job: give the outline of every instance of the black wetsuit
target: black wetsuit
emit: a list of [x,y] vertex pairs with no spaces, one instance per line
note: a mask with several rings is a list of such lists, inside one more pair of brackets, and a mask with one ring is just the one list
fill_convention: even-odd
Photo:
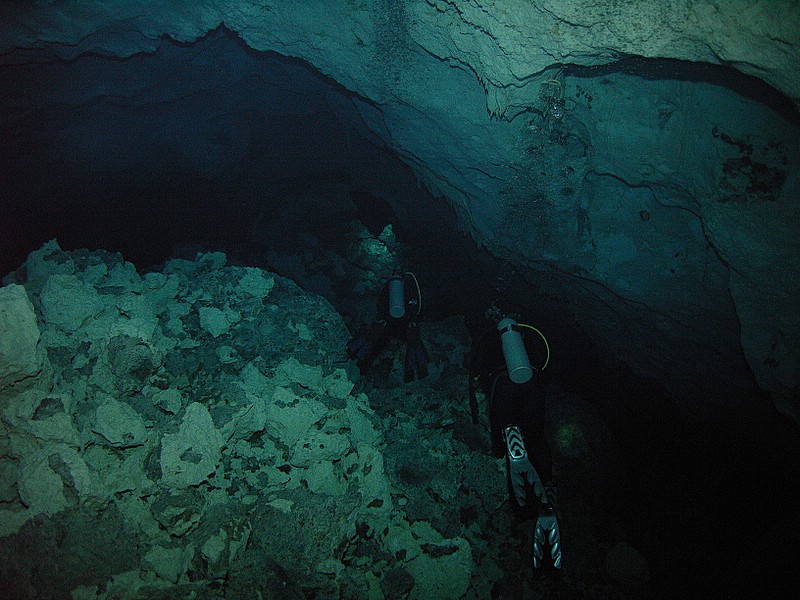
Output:
[[[489,399],[489,415],[493,454],[500,459],[507,453],[502,431],[509,426],[516,426],[521,429],[529,458],[544,484],[552,480],[552,463],[551,452],[544,435],[544,417],[545,413],[544,390],[541,373],[535,368],[531,380],[523,384],[513,383],[509,377],[502,349],[500,334],[495,328],[486,332],[472,349],[470,384],[472,389],[475,376]],[[533,365],[538,349],[530,341],[530,336],[523,333],[526,349]],[[476,420],[476,406],[472,406],[474,420]]]
[[385,283],[379,292],[376,302],[376,316],[366,333],[355,337],[348,342],[347,350],[349,355],[356,360],[360,370],[364,373],[372,361],[383,349],[390,335],[403,339],[406,345],[405,368],[405,382],[413,381],[415,376],[421,379],[427,376],[428,356],[420,336],[418,319],[421,308],[421,300],[415,279],[409,273],[403,276],[405,312],[402,317],[392,317],[389,312],[389,281]]
[[[501,334],[495,328],[489,331],[474,345],[470,365],[470,402],[473,420],[477,422],[477,400],[474,394],[475,379],[487,393],[489,400],[489,415],[493,453],[499,458],[508,456],[503,431],[510,426],[521,429],[528,460],[536,473],[532,474],[519,457],[507,461],[507,484],[513,510],[522,519],[533,519],[534,531],[531,538],[534,569],[541,577],[551,572],[549,567],[559,570],[561,566],[561,538],[555,508],[555,492],[552,469],[551,451],[544,434],[545,397],[542,376],[535,367],[543,363],[536,361],[535,344],[524,328],[513,328],[522,334],[528,356],[534,369],[531,379],[523,384],[514,383],[509,376],[502,350]],[[542,487],[537,489],[536,474]],[[511,434],[512,445],[518,436]]]

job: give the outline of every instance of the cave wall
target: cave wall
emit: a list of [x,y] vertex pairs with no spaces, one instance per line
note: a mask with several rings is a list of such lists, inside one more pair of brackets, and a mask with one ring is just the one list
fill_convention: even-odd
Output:
[[[460,217],[462,228],[494,253],[526,267],[530,283],[558,282],[546,291],[576,317],[604,349],[631,365],[641,375],[661,378],[685,398],[724,393],[710,401],[725,403],[730,389],[746,389],[748,367],[782,412],[796,416],[800,359],[796,344],[800,325],[794,306],[798,293],[798,122],[795,110],[775,110],[758,87],[748,96],[727,86],[671,71],[646,76],[602,68],[626,55],[715,63],[757,76],[796,103],[800,95],[800,80],[797,76],[800,8],[793,2],[603,2],[384,1],[378,2],[228,3],[132,2],[111,10],[100,4],[3,4],[0,49],[5,66],[72,58],[86,53],[120,58],[162,47],[164,35],[178,42],[193,42],[223,24],[252,48],[301,58],[354,94],[344,112],[355,112],[370,131],[404,159],[434,193],[446,195]],[[242,160],[248,132],[230,109],[227,120],[163,132],[165,142],[200,148],[188,165],[214,179]],[[191,72],[178,63],[153,92],[172,99],[206,71]],[[89,120],[98,127],[85,144],[97,144],[110,125],[93,114]],[[89,77],[81,94],[102,96]],[[122,149],[109,155],[111,163],[125,157]]]

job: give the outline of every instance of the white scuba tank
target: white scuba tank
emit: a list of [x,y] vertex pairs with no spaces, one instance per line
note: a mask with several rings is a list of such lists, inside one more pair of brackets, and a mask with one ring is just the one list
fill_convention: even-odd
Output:
[[504,318],[498,323],[497,328],[501,335],[502,348],[506,364],[510,379],[515,383],[520,384],[528,382],[533,377],[533,372],[521,333],[512,328],[517,322],[509,318]]
[[405,298],[404,283],[402,277],[394,277],[388,281],[389,313],[392,318],[402,318],[405,313]]

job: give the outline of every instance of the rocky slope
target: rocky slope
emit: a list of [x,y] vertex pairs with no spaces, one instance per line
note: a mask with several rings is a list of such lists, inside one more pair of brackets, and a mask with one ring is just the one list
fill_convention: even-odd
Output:
[[[425,331],[432,358],[430,379],[402,387],[402,364],[390,358],[376,371],[371,400],[353,387],[341,348],[349,335],[337,313],[320,297],[303,292],[290,281],[259,269],[229,266],[221,253],[199,254],[195,260],[171,260],[162,271],[140,275],[116,253],[62,250],[54,241],[37,250],[0,290],[0,340],[16,340],[0,352],[1,452],[0,561],[5,598],[186,598],[304,597],[437,598],[487,597],[491,590],[548,590],[548,584],[532,581],[529,561],[529,522],[515,521],[508,509],[502,464],[486,453],[485,424],[475,428],[466,412],[464,359],[468,335],[457,321],[431,325]],[[613,438],[577,399],[556,392],[548,431],[563,463],[563,513],[572,566],[558,588],[566,594],[593,589],[611,597],[647,584],[647,564],[624,540],[624,523],[606,532],[607,522],[587,523],[579,515],[585,502],[604,513],[623,472],[594,462],[592,454],[614,452]]]

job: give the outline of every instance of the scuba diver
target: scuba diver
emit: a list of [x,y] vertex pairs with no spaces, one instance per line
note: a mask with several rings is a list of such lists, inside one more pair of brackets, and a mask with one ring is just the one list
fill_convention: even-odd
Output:
[[[533,540],[533,564],[534,572],[544,575],[548,568],[560,570],[562,562],[560,530],[556,512],[556,489],[553,483],[552,464],[550,449],[544,436],[544,395],[539,373],[546,368],[550,358],[550,348],[544,335],[535,327],[517,322],[509,317],[503,317],[473,345],[470,361],[469,386],[470,407],[474,424],[478,422],[478,404],[475,392],[477,383],[486,391],[489,399],[489,418],[493,453],[498,458],[505,457],[509,490],[516,512],[535,521]],[[538,370],[531,365],[526,340],[541,340],[547,356]]]
[[376,305],[376,317],[366,332],[351,339],[347,345],[347,354],[354,359],[363,375],[371,362],[382,350],[389,333],[405,339],[406,349],[404,364],[404,377],[406,382],[410,382],[417,378],[421,379],[427,376],[428,355],[421,338],[418,320],[422,305],[420,288],[417,280],[412,272],[401,273],[397,271],[380,289]]

